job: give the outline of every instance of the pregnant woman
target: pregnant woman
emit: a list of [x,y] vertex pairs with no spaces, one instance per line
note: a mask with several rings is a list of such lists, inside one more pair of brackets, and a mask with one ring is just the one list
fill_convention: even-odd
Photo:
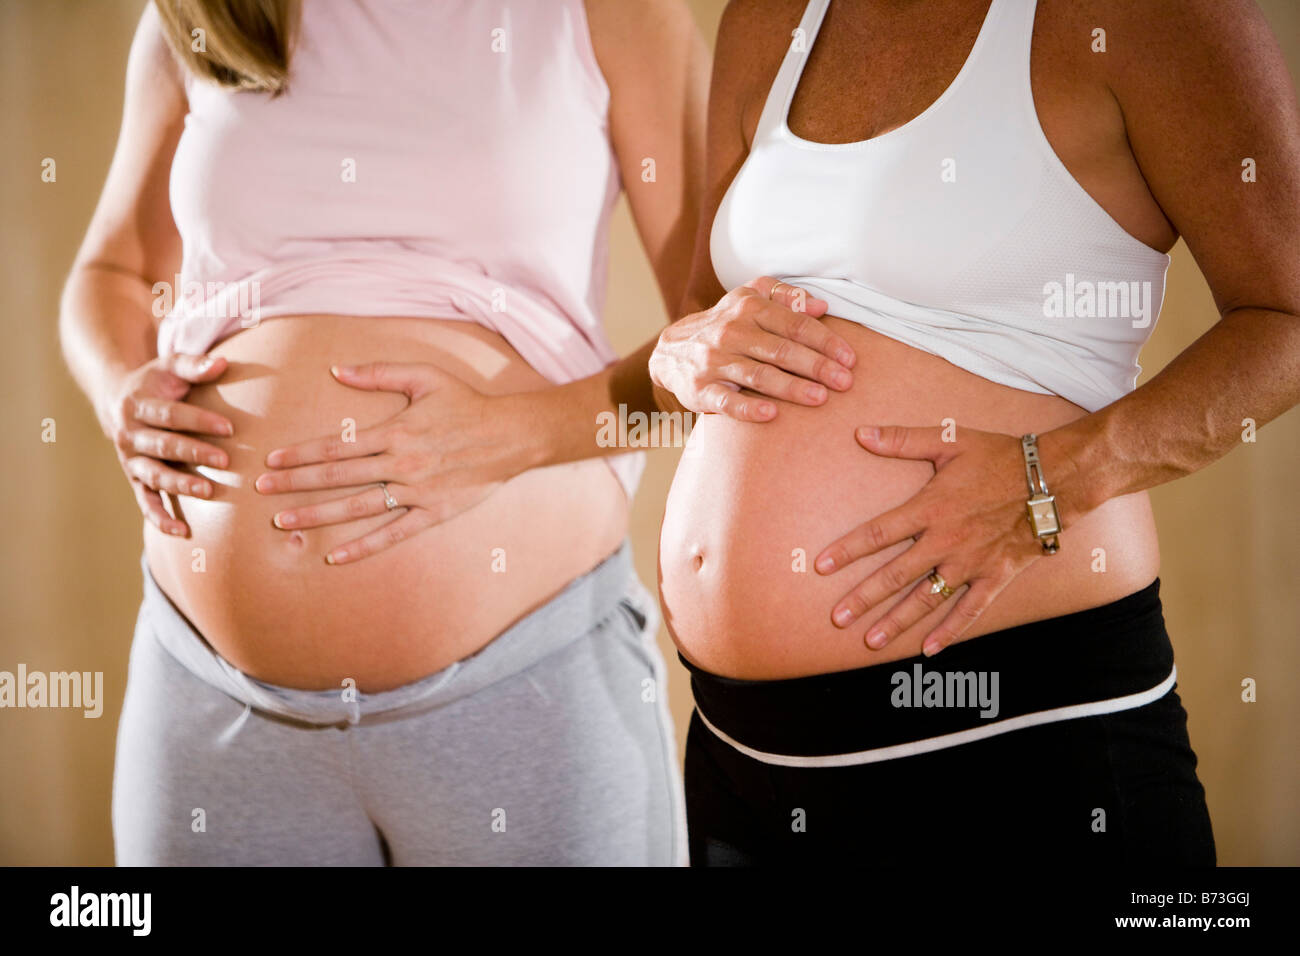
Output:
[[[1283,60],[1258,11],[1243,1],[1134,5],[1106,0],[941,0],[929,3],[769,0],[731,5],[716,44],[708,149],[707,242],[699,244],[688,302],[706,303],[748,275],[775,275],[829,303],[825,326],[850,344],[863,371],[821,408],[792,408],[762,425],[708,415],[695,427],[667,503],[659,557],[664,616],[690,670],[697,708],[689,730],[686,782],[692,863],[738,864],[780,861],[1022,863],[1215,862],[1214,844],[1158,598],[1159,548],[1146,489],[1204,466],[1234,447],[1246,418],[1261,425],[1300,401],[1300,172],[1300,120]],[[1204,272],[1224,317],[1159,375],[1136,391],[1137,357],[1160,311],[1169,250],[1181,234]]]
[[[702,142],[703,49],[683,5],[569,1],[406,4],[361,0],[301,4],[164,1],[145,11],[131,52],[123,127],[106,188],[65,292],[61,323],[67,358],[114,442],[145,514],[144,589],[119,733],[112,813],[119,864],[672,863],[684,860],[678,779],[656,645],[656,604],[637,582],[624,537],[639,458],[594,443],[596,411],[654,394],[645,365],[654,343],[618,364],[600,325],[609,212],[623,182],[667,304],[681,300],[698,209],[693,164]],[[283,513],[322,507],[339,493],[294,491],[269,498],[254,487],[275,449],[312,435],[327,436],[332,458],[368,440],[374,428],[417,402],[444,427],[438,493],[421,499],[411,456],[380,454],[367,461],[397,472],[358,479],[342,523],[295,526]],[[405,365],[416,362],[422,377],[405,395],[343,386],[330,366],[362,366],[382,385]],[[759,300],[773,328],[795,315],[745,288],[728,301]],[[641,179],[644,157],[660,157],[652,186]]]

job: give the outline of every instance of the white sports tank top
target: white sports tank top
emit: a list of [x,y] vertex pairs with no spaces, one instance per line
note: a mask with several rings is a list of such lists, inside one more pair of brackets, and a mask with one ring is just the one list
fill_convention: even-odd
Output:
[[976,41],[957,77],[939,98],[914,120],[870,140],[844,144],[816,144],[793,135],[786,122],[791,101],[830,0],[811,0],[765,103],[750,153],[725,194],[711,229],[711,256],[718,279],[728,289],[764,273],[798,285],[830,303],[830,313],[932,354],[994,382],[1032,392],[1057,395],[1092,412],[1133,390],[1140,370],[1137,359],[1159,316],[1169,258],[1128,234],[1089,196],[1058,159],[1041,129],[1032,97],[1029,64],[1036,0],[993,0]]

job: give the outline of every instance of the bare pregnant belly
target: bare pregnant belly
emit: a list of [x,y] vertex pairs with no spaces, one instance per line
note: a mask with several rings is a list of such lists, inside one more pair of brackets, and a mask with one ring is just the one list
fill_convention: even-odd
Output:
[[306,439],[340,435],[346,418],[360,430],[388,419],[408,405],[404,395],[348,389],[331,378],[329,365],[390,361],[435,364],[488,394],[541,390],[548,385],[501,337],[464,320],[316,316],[275,318],[233,336],[211,351],[231,362],[221,380],[192,390],[189,402],[225,414],[234,424],[234,437],[213,440],[231,456],[227,473],[207,472],[217,491],[211,500],[180,498],[180,513],[193,532],[188,540],[164,535],[146,523],[145,544],[150,568],[163,589],[216,651],[242,670],[264,681],[301,688],[337,687],[348,677],[366,692],[388,689],[426,676],[476,651],[614,551],[626,532],[627,504],[622,487],[604,462],[597,460],[530,470],[509,481],[479,505],[384,552],[352,564],[329,566],[323,559],[328,551],[394,519],[388,514],[297,533],[275,529],[271,518],[279,510],[347,495],[357,488],[263,496],[252,487],[270,450]]
[[[825,323],[852,344],[858,357],[854,386],[817,409],[782,405],[776,421],[748,425],[717,415],[704,416],[694,428],[669,492],[660,542],[660,581],[666,624],[685,658],[718,675],[743,679],[774,679],[821,674],[883,663],[914,655],[950,602],[879,652],[865,647],[865,632],[897,598],[875,609],[846,630],[834,627],[829,616],[839,599],[875,569],[912,544],[905,542],[826,577],[811,567],[822,549],[857,525],[906,501],[934,475],[931,463],[873,457],[856,443],[853,431],[860,425],[940,426],[946,417],[967,428],[1018,435],[1051,430],[1087,413],[1065,400],[997,385],[930,355],[843,320],[830,318]],[[1145,493],[1115,498],[1065,529],[1060,553],[1037,561],[1006,588],[967,635],[972,636],[1105,604],[1147,586],[1159,572],[1158,544],[1148,499]],[[1050,483],[1053,462],[1043,462]]]

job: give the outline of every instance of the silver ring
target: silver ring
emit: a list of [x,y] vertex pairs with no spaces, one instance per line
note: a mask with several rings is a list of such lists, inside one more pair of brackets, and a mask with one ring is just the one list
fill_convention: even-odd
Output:
[[397,501],[390,493],[386,482],[380,482],[379,486],[384,495],[385,499],[386,508],[390,511],[400,507]]

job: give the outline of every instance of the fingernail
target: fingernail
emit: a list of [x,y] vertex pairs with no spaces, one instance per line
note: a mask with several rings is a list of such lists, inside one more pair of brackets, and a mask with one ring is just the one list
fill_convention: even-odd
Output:
[[842,371],[836,371],[832,376],[832,380],[833,384],[841,388],[846,388],[850,386],[852,381],[852,377],[848,372]]
[[221,468],[225,467],[225,456],[223,455],[214,453],[206,456],[205,461],[206,464],[213,467]]
[[275,450],[267,455],[266,461],[267,467],[278,467],[283,456],[280,450]]
[[220,434],[227,436],[233,435],[233,424],[224,421],[219,429]]
[[866,640],[867,645],[874,649],[878,649],[886,644],[887,636],[882,630],[874,629],[868,633]]
[[852,610],[846,607],[840,607],[834,612],[833,619],[836,624],[840,626],[845,626],[851,622],[852,618]]
[[829,556],[825,556],[818,559],[816,563],[816,569],[821,572],[831,572],[835,567],[835,562],[833,558]]
[[879,439],[880,435],[880,431],[878,427],[872,426],[863,426],[858,429],[858,433],[860,438],[867,441],[874,441]]
[[767,402],[763,402],[758,405],[758,411],[760,415],[769,416],[775,414],[775,406]]
[[296,524],[296,519],[293,513],[277,513],[273,518],[273,522],[277,528],[285,529],[292,527]]
[[924,644],[922,650],[924,655],[928,657],[933,656],[938,653],[941,649],[939,642],[934,640],[927,640]]
[[327,564],[334,565],[343,560],[347,557],[347,551],[344,549],[340,549],[327,555],[325,560]]
[[272,483],[268,475],[260,475],[254,484],[254,489],[260,493],[269,493],[272,489]]
[[825,399],[826,395],[826,389],[819,385],[810,385],[805,391],[808,398],[814,401],[821,401]]
[[852,367],[855,360],[854,354],[848,349],[839,349],[836,354],[836,360],[841,364],[847,367]]
[[336,377],[353,374],[356,369],[352,366],[331,365],[331,373]]

